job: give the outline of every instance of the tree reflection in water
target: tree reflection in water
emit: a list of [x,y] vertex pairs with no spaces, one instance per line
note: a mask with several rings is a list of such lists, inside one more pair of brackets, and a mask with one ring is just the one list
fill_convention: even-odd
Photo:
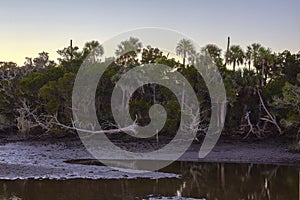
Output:
[[181,190],[181,196],[193,197],[195,193],[200,197],[204,197],[208,199],[273,199],[298,199],[298,173],[296,168],[279,166],[247,164],[226,164],[222,163],[212,164],[193,164],[187,163],[186,168],[190,169],[185,171],[183,185],[188,184],[182,192]]
[[147,199],[150,197],[171,197],[178,196],[205,199],[241,199],[248,200],[277,200],[298,199],[298,169],[294,167],[267,165],[243,164],[206,163],[180,162],[176,162],[160,171],[166,172],[182,174],[182,178],[178,179],[169,178],[163,179],[135,179],[131,180],[127,179],[114,179],[92,180],[83,179],[63,180],[28,180],[0,181],[0,199],[43,199],[47,200],[58,199]]

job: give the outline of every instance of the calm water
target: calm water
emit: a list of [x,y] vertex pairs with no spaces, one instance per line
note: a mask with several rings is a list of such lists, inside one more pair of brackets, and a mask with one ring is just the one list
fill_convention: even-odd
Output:
[[0,180],[0,199],[26,199],[30,200],[39,199],[43,200],[66,199],[99,199],[103,200],[118,199],[143,199],[178,196],[210,200],[211,199],[226,200],[245,199],[295,200],[299,199],[298,195],[299,185],[299,169],[295,167],[264,165],[240,164],[196,163],[190,162],[176,162],[161,171],[183,174],[181,179],[161,179],[157,180],[143,179],[125,180],[127,179],[115,180],[90,180],[84,179],[62,180],[16,180],[12,181]]

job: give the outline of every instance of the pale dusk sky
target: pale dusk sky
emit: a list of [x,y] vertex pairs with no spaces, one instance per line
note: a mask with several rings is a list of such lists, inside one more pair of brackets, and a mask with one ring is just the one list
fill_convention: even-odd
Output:
[[11,0],[0,2],[0,24],[1,28],[0,35],[0,61],[13,61],[21,65],[25,62],[25,57],[36,57],[38,53],[44,51],[49,52],[51,59],[56,60],[57,56],[56,51],[69,45],[69,39],[73,40],[74,45],[82,47],[86,41],[97,40],[101,43],[122,32],[143,27],[158,27],[176,30],[192,38],[201,46],[211,43],[216,44],[224,50],[226,47],[227,37],[231,36],[231,43],[240,45],[245,49],[247,45],[257,42],[277,52],[287,49],[294,53],[300,51],[300,0],[279,1],[275,0],[255,0],[251,1],[243,0],[230,0],[226,1],[220,0],[143,0],[107,0],[103,1],[55,0],[50,1],[34,0]]

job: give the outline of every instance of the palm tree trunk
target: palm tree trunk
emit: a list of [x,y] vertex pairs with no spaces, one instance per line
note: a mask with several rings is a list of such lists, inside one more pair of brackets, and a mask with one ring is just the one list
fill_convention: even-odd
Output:
[[185,84],[183,81],[182,91],[182,95],[181,100],[182,110],[186,109],[185,108],[184,104],[185,100]]
[[248,64],[249,72],[251,69],[249,68],[251,68],[250,64],[251,66],[251,61],[249,59]]
[[235,73],[236,62],[234,60],[233,65],[233,70]]
[[265,86],[264,85],[264,63],[262,63],[261,66],[260,70],[261,80],[261,87]]
[[228,54],[230,46],[230,37],[228,37],[227,44],[227,49],[225,55],[225,68],[228,62]]

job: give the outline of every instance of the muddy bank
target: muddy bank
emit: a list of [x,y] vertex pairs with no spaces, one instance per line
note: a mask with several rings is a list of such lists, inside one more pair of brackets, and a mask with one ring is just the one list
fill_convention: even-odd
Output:
[[36,179],[74,179],[78,178],[93,179],[124,179],[147,178],[153,179],[166,178],[179,178],[180,175],[168,173],[138,171],[138,173],[125,172],[105,166],[101,166],[89,165],[89,166],[78,164],[72,164],[65,162],[66,160],[82,158],[93,158],[79,142],[70,142],[67,144],[63,142],[50,143],[38,141],[33,142],[31,141],[17,141],[19,142],[8,143],[0,145],[0,179],[5,179],[9,180],[18,179],[27,179],[31,178]]
[[[66,161],[70,160],[85,159],[93,159],[93,156],[87,151],[78,138],[42,139],[31,139],[17,138],[8,140],[2,138],[0,145],[0,179],[13,179],[42,178],[65,179],[81,178],[98,179],[143,178],[169,178],[180,177],[180,175],[168,173],[162,173],[154,172],[132,173],[124,172],[104,166],[75,164]],[[242,141],[241,140],[222,138],[206,158],[198,159],[198,153],[201,143],[194,143],[190,148],[179,160],[184,161],[209,162],[221,162],[269,164],[291,165],[300,166],[300,154],[297,154],[288,152],[288,147],[292,141],[282,139]],[[126,148],[144,151],[146,149],[150,149],[156,145],[148,144],[141,144],[137,145],[129,142],[119,142],[119,146]],[[103,152],[103,159],[112,159],[113,153],[108,149],[107,152]],[[163,157],[168,159],[168,153]]]
[[[283,138],[268,139],[262,140],[254,139],[250,140],[230,139],[224,138],[219,140],[219,141],[212,151],[206,157],[197,161],[206,162],[244,163],[267,164],[291,165],[296,166],[300,166],[300,153],[292,153],[288,151],[288,147],[294,142],[292,140]],[[186,154],[181,158],[184,160],[188,160],[191,158],[195,157],[193,148],[192,150],[186,152]]]

